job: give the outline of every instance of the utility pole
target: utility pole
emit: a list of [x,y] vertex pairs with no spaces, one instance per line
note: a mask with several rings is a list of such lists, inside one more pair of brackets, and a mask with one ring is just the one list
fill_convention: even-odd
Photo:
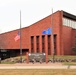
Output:
[[21,9],[20,11],[20,61],[22,64],[22,37],[21,26]]
[[52,31],[51,37],[52,41],[52,48],[53,60],[53,64],[55,61],[54,60],[55,56],[54,45],[54,18],[53,11],[53,7],[52,9],[52,17],[51,21],[52,29],[51,27]]

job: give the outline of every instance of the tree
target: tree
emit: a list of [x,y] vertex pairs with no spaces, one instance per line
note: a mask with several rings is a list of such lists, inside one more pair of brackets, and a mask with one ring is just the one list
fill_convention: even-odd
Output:
[[74,47],[72,48],[73,52],[76,52],[76,47]]
[[74,45],[72,49],[73,52],[76,53],[76,37],[75,35]]

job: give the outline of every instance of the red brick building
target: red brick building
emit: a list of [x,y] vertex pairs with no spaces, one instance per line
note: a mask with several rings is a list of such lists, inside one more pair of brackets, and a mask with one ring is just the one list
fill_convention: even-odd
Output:
[[[33,53],[37,52],[39,53],[40,51],[40,53],[44,52],[49,54],[47,55],[52,55],[53,53],[52,48],[51,35],[44,35],[42,34],[43,30],[47,30],[48,28],[52,28],[52,15],[53,15],[53,25],[54,29],[53,27],[54,37],[54,49],[55,55],[70,55],[75,54],[72,49],[73,48],[75,44],[76,30],[76,16],[71,14],[64,11],[58,11],[56,12],[51,15],[50,15],[35,23],[27,27],[21,29],[22,45],[22,50],[24,55],[27,51],[30,52],[35,52]],[[14,55],[19,55],[20,51],[19,53],[20,49],[20,40],[16,41],[14,39],[17,34],[18,34],[19,30],[19,29],[12,31],[1,34],[0,35],[0,44],[1,54],[5,54],[6,55],[5,56],[9,54],[9,56]],[[7,54],[4,53],[7,52]],[[4,55],[0,55],[3,56],[4,56]]]

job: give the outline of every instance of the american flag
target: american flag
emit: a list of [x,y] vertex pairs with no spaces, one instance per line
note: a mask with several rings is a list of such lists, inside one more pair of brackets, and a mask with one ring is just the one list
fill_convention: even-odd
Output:
[[15,36],[14,40],[16,41],[20,39],[20,32],[17,32],[19,33]]

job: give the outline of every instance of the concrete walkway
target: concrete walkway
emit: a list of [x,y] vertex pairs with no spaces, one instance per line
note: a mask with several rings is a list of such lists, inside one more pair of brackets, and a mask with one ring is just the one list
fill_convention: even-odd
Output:
[[48,64],[44,63],[40,64],[41,63],[34,63],[36,64],[28,63],[30,64],[22,63],[19,63],[15,64],[0,64],[0,69],[76,69],[76,66],[71,66],[65,65],[67,66],[60,64],[62,63],[46,63]]

